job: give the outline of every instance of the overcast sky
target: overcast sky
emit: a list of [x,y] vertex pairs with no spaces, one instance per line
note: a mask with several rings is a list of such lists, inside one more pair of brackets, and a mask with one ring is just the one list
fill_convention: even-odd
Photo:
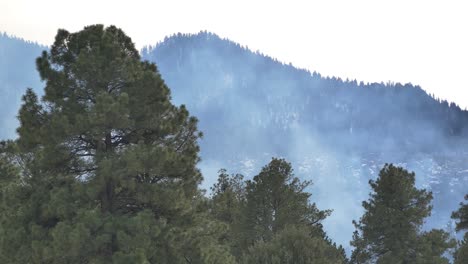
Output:
[[468,2],[461,0],[426,1],[410,0],[396,0],[388,1],[372,0],[274,1],[237,0],[233,1],[212,0],[164,0],[132,0],[128,1],[112,0],[83,0],[79,1],[53,0],[0,0],[0,30],[19,37],[48,45],[52,44],[57,28],[63,28],[72,32],[82,29],[85,25],[101,23],[107,25],[113,24],[123,29],[133,40],[138,48],[162,41],[165,36],[178,32],[191,33],[207,30],[288,63],[326,75],[372,82],[388,81],[417,84],[430,93],[458,104],[463,108],[468,108]]

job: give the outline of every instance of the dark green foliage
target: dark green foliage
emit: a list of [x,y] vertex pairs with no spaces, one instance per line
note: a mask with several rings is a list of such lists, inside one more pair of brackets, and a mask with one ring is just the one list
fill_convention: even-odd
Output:
[[242,206],[245,202],[246,197],[245,190],[245,183],[243,180],[243,176],[239,174],[233,175],[228,175],[226,169],[221,169],[219,172],[218,181],[211,187],[212,197],[211,196],[212,204],[212,214],[218,219],[222,221],[230,224],[236,221],[241,213]]
[[20,262],[26,263],[26,259],[22,258],[25,254],[24,247],[22,247],[22,243],[25,239],[26,233],[24,229],[18,221],[21,211],[18,210],[21,204],[19,199],[21,195],[20,190],[21,181],[20,180],[20,171],[18,167],[14,165],[13,157],[10,152],[11,142],[0,142],[0,227],[0,263],[10,263],[12,259],[18,260]]
[[272,240],[266,242],[262,241],[258,241],[254,246],[250,247],[248,251],[244,256],[243,263],[255,264],[259,263],[278,264],[306,264],[313,263],[330,264],[345,263],[345,256],[333,246],[319,236],[310,236],[310,229],[300,226],[296,227],[292,226],[288,226],[273,236]]
[[428,232],[424,232],[419,235],[418,243],[416,249],[416,257],[414,263],[423,264],[427,263],[436,264],[448,264],[449,260],[442,255],[447,252],[447,250],[454,248],[456,245],[456,241],[450,237],[448,233],[443,230],[439,229],[433,229]]
[[343,249],[338,248],[327,239],[320,223],[330,214],[330,210],[320,211],[310,200],[311,194],[305,191],[311,182],[307,181],[301,181],[293,175],[291,164],[282,159],[274,158],[258,175],[244,182],[241,175],[228,175],[225,170],[221,171],[217,182],[212,189],[212,202],[211,211],[213,216],[227,225],[229,230],[221,242],[231,247],[231,251],[241,263],[323,263],[344,263],[345,257]]
[[[458,220],[456,227],[456,231],[465,231],[464,239],[459,243],[457,250],[454,255],[455,263],[456,264],[468,263],[468,233],[465,232],[468,230],[468,203],[460,203],[460,208],[456,211],[452,213],[452,218]],[[468,194],[464,198],[468,201]]]
[[459,242],[457,250],[454,253],[454,264],[464,264],[468,262],[468,236],[466,235],[465,235],[463,240]]
[[330,210],[321,211],[316,207],[315,203],[310,204],[309,199],[311,195],[305,189],[312,183],[309,181],[301,181],[293,175],[291,164],[282,159],[273,159],[267,166],[263,167],[261,172],[250,181],[246,182],[245,232],[249,234],[249,238],[246,242],[248,247],[257,241],[268,241],[272,239],[273,235],[284,229],[287,225],[301,225],[309,227],[311,231],[318,236],[322,236],[323,234],[321,223],[331,212]]
[[[2,238],[2,257],[9,263],[93,263],[209,263],[229,262],[231,258],[226,248],[217,244],[218,224],[210,220],[202,209],[206,207],[198,186],[202,178],[195,166],[199,159],[197,140],[201,135],[197,128],[197,120],[189,115],[184,106],[176,107],[170,103],[170,92],[153,63],[142,62],[130,38],[114,26],[95,25],[73,34],[59,29],[54,45],[37,60],[37,68],[46,85],[45,94],[41,102],[32,90],[27,90],[20,113],[16,156],[22,165],[20,176],[11,169],[2,169],[2,178],[15,178],[8,183],[17,189],[17,198],[5,207],[14,217],[2,218],[2,232],[20,236],[8,235]],[[17,244],[17,251],[4,249]],[[2,193],[9,190],[2,185]],[[19,205],[13,211],[12,205]]]
[[[456,211],[452,213],[452,217],[453,219],[457,219],[458,221],[456,225],[456,230],[459,231],[464,230],[468,230],[468,204],[464,203],[460,203],[460,208]],[[465,200],[468,200],[468,195],[464,196]]]
[[211,213],[212,217],[225,225],[226,229],[224,234],[221,238],[219,242],[230,247],[231,251],[235,256],[240,257],[244,249],[242,243],[244,232],[243,234],[242,224],[244,221],[244,211],[246,199],[245,195],[245,183],[243,180],[243,176],[239,174],[233,175],[227,174],[226,170],[222,169],[219,173],[218,181],[211,188]]
[[447,249],[454,246],[453,241],[449,240],[448,234],[441,230],[434,230],[422,233],[420,231],[424,218],[429,216],[432,208],[430,204],[433,193],[415,188],[415,174],[411,173],[400,167],[386,164],[380,172],[377,180],[368,182],[372,189],[369,200],[362,203],[365,211],[359,222],[352,221],[356,228],[351,245],[355,247],[351,257],[351,263],[449,263],[442,255]]

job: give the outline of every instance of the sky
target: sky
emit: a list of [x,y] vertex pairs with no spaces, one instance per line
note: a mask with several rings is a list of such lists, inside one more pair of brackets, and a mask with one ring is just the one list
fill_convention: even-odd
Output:
[[164,0],[133,0],[129,1],[113,0],[82,0],[78,1],[56,0],[0,0],[0,31],[28,40],[47,45],[52,44],[58,28],[63,28],[71,32],[79,31],[86,25],[94,24],[115,25],[123,29],[132,39],[138,48],[162,41],[166,36],[176,33],[196,33],[202,30],[209,31],[287,63],[291,63],[297,67],[319,72],[323,75],[368,82],[398,82],[419,85],[431,95],[457,103],[463,108],[468,108],[468,8],[468,2],[461,0],[425,1],[413,0],[345,0],[299,1],[295,0],[281,1],[271,0],[267,1],[243,0],[228,1],[218,0]]

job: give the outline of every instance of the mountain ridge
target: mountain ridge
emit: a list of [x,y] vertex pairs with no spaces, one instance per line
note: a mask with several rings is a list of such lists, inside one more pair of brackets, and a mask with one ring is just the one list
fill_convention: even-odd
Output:
[[[294,68],[292,66],[280,63],[270,57],[257,54],[233,42],[222,39],[214,34],[205,32],[193,35],[186,35],[180,34],[168,39],[152,49],[142,49],[142,57],[156,62],[171,87],[172,75],[177,74],[175,68],[180,67],[180,62],[167,67],[170,63],[163,55],[178,49],[171,44],[177,39],[179,54],[171,54],[171,59],[175,57],[179,60],[185,46],[192,45],[191,49],[201,49],[203,44],[218,42],[225,44],[224,49],[213,52],[200,51],[197,59],[202,60],[207,56],[225,56],[230,53],[237,53],[236,56],[247,60],[253,58],[249,65],[255,64],[248,69],[258,71],[263,66],[268,67],[265,72],[259,73],[265,75],[272,71],[276,74],[284,74],[280,77],[276,77],[278,82],[283,82],[283,86],[289,88],[290,93],[282,93],[281,96],[290,96],[299,89],[305,90],[298,92],[312,93],[312,86],[318,96],[330,91],[320,91],[328,88],[333,93],[348,92],[340,88],[344,87],[361,89],[363,94],[357,94],[344,95],[344,102],[336,102],[337,107],[348,107],[357,97],[372,93],[370,99],[374,100],[378,97],[387,98],[393,96],[403,97],[399,104],[405,103],[407,113],[416,112],[426,116],[420,117],[429,119],[433,116],[440,115],[429,121],[445,119],[445,124],[440,125],[446,129],[444,132],[450,134],[466,134],[466,127],[460,127],[459,119],[467,120],[467,113],[454,103],[450,103],[444,100],[438,100],[428,94],[418,86],[407,84],[403,85],[398,83],[394,84],[371,83],[367,84],[354,81],[345,82],[339,78],[323,78],[320,74]],[[241,68],[245,65],[235,65],[217,61],[218,65],[223,63],[223,70],[227,71],[225,78],[232,81],[228,71],[235,71],[233,67]],[[251,76],[251,72],[244,72],[237,70],[237,78],[250,79],[241,81],[253,82],[257,81]],[[252,91],[242,90],[250,95],[254,95],[254,90],[264,88],[265,84],[261,83],[254,88],[250,87]],[[198,70],[195,64],[184,70],[193,72]],[[407,103],[414,98],[421,98],[414,106]],[[198,93],[206,94],[217,92],[215,88],[210,91],[205,90]],[[185,58],[185,65],[193,64],[193,59]],[[233,88],[241,90],[243,84],[236,84]],[[210,50],[216,50],[219,43],[215,43]],[[183,88],[183,84],[174,83],[179,89]],[[174,98],[178,99],[179,95],[176,88]],[[384,102],[386,106],[391,107],[390,102]],[[187,101],[187,97],[182,99],[183,103]],[[211,98],[198,98],[202,100],[208,100]],[[204,66],[211,67],[206,62]],[[451,113],[444,113],[446,109]],[[222,80],[217,81],[222,85]],[[265,88],[261,92],[266,93]],[[257,96],[257,100],[263,100]],[[386,109],[395,111],[398,109]],[[363,112],[362,108],[357,110]],[[421,110],[417,108],[426,108]],[[293,77],[287,75],[295,75]],[[219,54],[224,52],[224,55]],[[438,107],[438,110],[433,110]],[[350,91],[356,93],[360,92]],[[192,88],[201,89],[196,87]]]
[[221,37],[216,33],[204,30],[202,30],[197,33],[183,33],[179,32],[165,37],[162,41],[160,41],[155,44],[144,45],[139,52],[143,55],[149,51],[157,48],[161,48],[161,46],[171,45],[178,38],[188,38],[186,39],[204,37],[217,39],[226,42],[231,46],[235,46],[246,52],[252,53],[260,56],[275,63],[281,64],[282,66],[291,67],[299,71],[321,78],[340,81],[347,83],[351,82],[363,86],[381,85],[388,86],[393,86],[396,84],[404,86],[411,86],[417,89],[421,89],[432,98],[440,103],[445,102],[451,105],[453,105],[463,110],[468,110],[466,109],[462,109],[459,105],[452,101],[439,97],[432,93],[429,93],[419,85],[412,84],[411,82],[407,83],[396,82],[389,80],[388,81],[372,82],[363,80],[359,80],[351,78],[343,78],[339,76],[331,75],[324,75],[316,70],[311,71],[310,69],[299,67],[292,62],[286,62],[257,50],[250,49],[247,45],[242,44],[225,37]]

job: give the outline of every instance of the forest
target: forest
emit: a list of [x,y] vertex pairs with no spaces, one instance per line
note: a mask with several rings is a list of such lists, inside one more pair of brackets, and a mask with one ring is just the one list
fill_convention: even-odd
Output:
[[[336,213],[336,208],[319,208],[311,191],[312,181],[297,178],[290,162],[280,157],[272,157],[251,178],[219,168],[217,178],[207,192],[201,187],[203,173],[197,166],[203,146],[198,143],[205,136],[198,128],[198,120],[185,105],[175,106],[170,88],[155,63],[143,59],[129,37],[120,28],[94,25],[75,33],[59,30],[53,45],[42,52],[36,61],[37,70],[45,88],[41,97],[32,89],[26,89],[18,115],[17,138],[0,142],[0,263],[451,263],[468,263],[468,234],[458,240],[443,229],[423,229],[424,222],[431,214],[436,193],[416,186],[416,174],[400,166],[389,163],[380,168],[377,177],[367,182],[370,192],[362,204],[363,214],[357,219],[347,219],[354,227],[351,254],[346,254],[344,246],[333,241],[323,227],[324,220]],[[322,114],[306,116],[319,132],[353,127],[351,134],[372,133],[393,137],[391,148],[410,148],[423,146],[419,136],[403,137],[405,121],[391,122],[393,130],[363,129],[372,125],[355,118],[343,118],[343,122],[328,123]],[[426,107],[434,102],[429,96],[423,103],[409,106],[428,109],[419,118],[423,127],[433,125],[426,118],[433,118],[443,123],[442,130],[436,132],[438,136],[463,137],[468,133],[460,121],[467,117],[457,106]],[[468,204],[462,203],[449,217],[456,221],[456,230],[463,234],[468,228]],[[337,138],[348,150],[355,147],[352,138]],[[364,115],[369,109],[357,108],[348,115]],[[352,102],[356,93],[350,92],[345,98]],[[338,191],[325,194],[341,199]],[[379,89],[371,85],[367,88],[379,93]],[[278,131],[281,136],[289,130]],[[415,94],[421,90],[410,88]],[[325,141],[335,139],[332,134]],[[379,142],[376,136],[371,142]]]

